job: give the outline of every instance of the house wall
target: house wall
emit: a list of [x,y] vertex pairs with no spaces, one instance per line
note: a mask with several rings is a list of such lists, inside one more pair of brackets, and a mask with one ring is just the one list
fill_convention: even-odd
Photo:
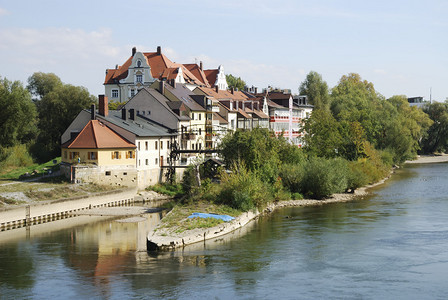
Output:
[[[62,148],[62,156],[61,160],[66,163],[73,164],[78,164],[78,156],[80,159],[80,164],[94,164],[100,166],[120,166],[127,165],[135,167],[136,163],[135,154],[135,149],[72,149]],[[97,155],[97,159],[92,160],[88,158],[88,152],[95,152]],[[122,158],[117,159],[113,159],[112,154],[117,151]],[[126,154],[129,150],[133,152],[133,158],[126,158]],[[72,155],[72,158],[70,160],[70,153],[78,153],[78,155]]]
[[71,132],[75,132],[79,133],[91,119],[91,115],[89,111],[82,110],[72,122],[69,126],[65,131],[61,137],[61,144],[63,144],[71,139]]
[[135,166],[102,166],[79,164],[80,165],[61,164],[61,172],[68,178],[77,183],[94,183],[100,185],[125,186],[132,187],[137,186],[137,171]]

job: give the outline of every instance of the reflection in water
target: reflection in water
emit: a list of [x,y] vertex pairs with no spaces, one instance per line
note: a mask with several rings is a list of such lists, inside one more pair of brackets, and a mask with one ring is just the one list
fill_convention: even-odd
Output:
[[448,188],[448,164],[423,166],[411,166],[400,171],[383,186],[373,190],[374,195],[352,202],[332,204],[320,207],[288,208],[263,217],[238,231],[217,239],[189,246],[179,251],[155,254],[141,251],[146,245],[146,231],[158,221],[157,213],[151,218],[118,223],[116,219],[92,219],[89,225],[75,225],[53,231],[31,229],[29,241],[25,235],[15,238],[0,235],[0,295],[10,298],[133,298],[172,298],[176,299],[217,298],[223,299],[236,298],[309,298],[391,298],[398,299],[445,298],[448,291],[446,280],[448,273]]

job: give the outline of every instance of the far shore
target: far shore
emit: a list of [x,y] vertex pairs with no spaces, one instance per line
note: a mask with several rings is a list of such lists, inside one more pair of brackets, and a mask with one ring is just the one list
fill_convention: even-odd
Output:
[[420,164],[435,163],[439,163],[448,162],[448,155],[446,154],[436,154],[432,155],[419,155],[416,160],[409,160],[404,163],[408,164]]

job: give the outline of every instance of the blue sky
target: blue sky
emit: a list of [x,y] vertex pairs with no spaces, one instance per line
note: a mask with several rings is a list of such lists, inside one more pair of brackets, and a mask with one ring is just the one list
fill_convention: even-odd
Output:
[[342,76],[352,72],[359,73],[363,79],[373,82],[377,91],[386,97],[399,94],[429,98],[431,87],[433,100],[444,101],[448,96],[448,0],[415,1],[411,0],[344,1],[326,0],[307,1],[297,0],[228,0],[224,1],[186,0],[157,1],[147,0],[121,1],[21,1],[0,0],[0,76],[24,82],[36,71],[56,73],[65,83],[84,86],[94,95],[104,93],[103,81],[106,69],[125,62],[135,45],[139,51],[152,52],[160,45],[163,51],[171,60],[181,63],[203,62],[205,68],[216,68],[222,63],[226,72],[243,78],[248,84],[260,87],[271,86],[290,89],[295,93],[309,71],[313,70],[321,74],[330,87],[334,87]]

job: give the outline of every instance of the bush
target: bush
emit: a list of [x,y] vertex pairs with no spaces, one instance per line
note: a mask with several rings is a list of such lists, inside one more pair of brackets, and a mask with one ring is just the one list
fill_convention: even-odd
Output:
[[285,164],[280,167],[279,177],[281,177],[283,185],[292,193],[300,193],[303,189],[304,167],[303,165],[293,164]]
[[223,174],[221,184],[221,190],[218,196],[218,202],[243,211],[247,211],[256,208],[263,208],[267,202],[271,201],[272,197],[265,185],[255,173],[248,171],[244,165],[238,167],[234,166],[232,169],[232,173],[228,174]]
[[315,157],[306,162],[303,183],[303,193],[308,196],[313,198],[320,199],[327,197],[335,193],[340,193],[346,190],[348,181],[347,180],[348,170],[347,161],[340,159],[332,159],[328,160],[323,158]]
[[15,167],[20,167],[29,166],[33,164],[32,158],[28,152],[27,146],[23,144],[19,144],[21,145],[16,145],[11,147],[5,148],[0,148],[0,168]]

